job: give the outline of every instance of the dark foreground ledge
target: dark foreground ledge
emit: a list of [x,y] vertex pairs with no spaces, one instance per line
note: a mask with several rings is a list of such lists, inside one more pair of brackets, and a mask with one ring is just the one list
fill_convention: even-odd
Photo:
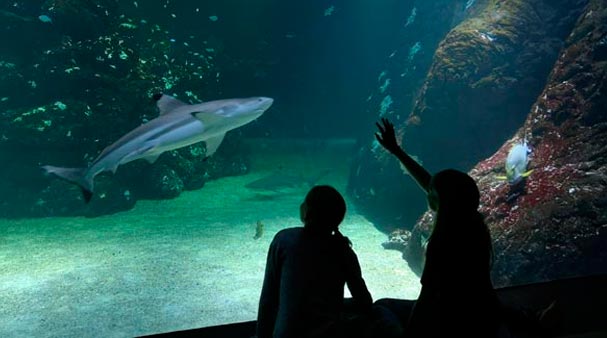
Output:
[[[544,308],[553,302],[557,302],[555,306],[556,315],[560,320],[556,321],[551,328],[554,337],[565,338],[602,338],[607,337],[607,289],[607,275],[598,275],[552,281],[548,282],[508,287],[499,289],[498,293],[501,299],[505,304],[510,306],[535,310]],[[146,337],[193,337],[216,338],[249,338],[255,334],[255,321],[244,322],[152,335]]]

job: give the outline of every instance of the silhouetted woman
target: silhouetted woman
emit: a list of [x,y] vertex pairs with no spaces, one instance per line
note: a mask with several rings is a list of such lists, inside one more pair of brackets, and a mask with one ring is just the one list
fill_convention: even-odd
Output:
[[466,174],[452,169],[444,170],[432,176],[417,162],[410,157],[397,143],[393,125],[386,119],[382,119],[382,123],[377,125],[379,132],[375,134],[378,142],[387,150],[396,156],[427,195],[429,207],[436,212],[432,232],[427,244],[425,265],[421,277],[422,288],[405,329],[406,337],[495,337],[498,324],[499,303],[490,278],[490,272],[492,260],[492,243],[489,231],[482,216],[477,210],[479,206],[479,192],[476,184],[472,178]]
[[284,229],[277,233],[270,246],[268,254],[265,274],[258,311],[257,334],[259,338],[312,337],[342,337],[347,326],[340,321],[344,299],[344,286],[346,283],[360,312],[370,312],[373,300],[365,285],[357,257],[350,245],[350,241],[340,233],[338,228],[345,215],[346,209],[345,201],[339,192],[330,186],[315,186],[308,193],[300,207],[300,214],[304,227]]

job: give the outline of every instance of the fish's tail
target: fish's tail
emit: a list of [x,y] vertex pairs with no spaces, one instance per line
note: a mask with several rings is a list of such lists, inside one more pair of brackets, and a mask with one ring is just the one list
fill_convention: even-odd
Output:
[[83,197],[87,204],[91,199],[93,194],[93,177],[89,177],[86,174],[87,170],[84,168],[68,168],[58,167],[47,165],[42,167],[46,175],[54,175],[70,183],[78,185],[82,191]]

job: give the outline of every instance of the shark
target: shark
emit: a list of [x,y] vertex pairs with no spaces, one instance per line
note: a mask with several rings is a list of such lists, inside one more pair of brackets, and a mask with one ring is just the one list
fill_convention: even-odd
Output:
[[132,130],[104,149],[92,163],[87,168],[69,168],[46,165],[41,167],[47,175],[53,175],[57,177],[80,187],[85,202],[89,203],[94,193],[94,179],[96,175],[111,170],[114,174],[119,166],[140,159],[144,159],[153,164],[162,153],[204,141],[206,145],[206,158],[214,154],[224,138],[225,134],[229,131],[247,124],[261,116],[273,103],[273,98],[263,97],[239,98],[218,100],[195,104],[188,104],[166,94],[155,94],[153,97],[160,113],[158,117],[147,122]]

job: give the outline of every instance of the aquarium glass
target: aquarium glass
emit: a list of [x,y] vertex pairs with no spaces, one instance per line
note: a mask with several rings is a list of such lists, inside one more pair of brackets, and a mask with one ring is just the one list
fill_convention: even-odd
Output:
[[385,117],[394,124],[398,141],[410,156],[432,174],[451,167],[467,173],[476,181],[481,195],[479,208],[491,233],[493,244],[492,280],[496,288],[607,273],[607,168],[606,153],[607,5],[605,1],[459,0],[327,0],[319,1],[238,0],[204,1],[165,0],[0,0],[0,304],[0,337],[131,337],[255,320],[269,245],[280,229],[302,226],[298,208],[311,186],[332,184],[347,200],[347,215],[339,229],[351,240],[373,299],[388,298],[417,299],[426,249],[436,216],[428,207],[426,195],[398,161],[375,140],[376,122]]

